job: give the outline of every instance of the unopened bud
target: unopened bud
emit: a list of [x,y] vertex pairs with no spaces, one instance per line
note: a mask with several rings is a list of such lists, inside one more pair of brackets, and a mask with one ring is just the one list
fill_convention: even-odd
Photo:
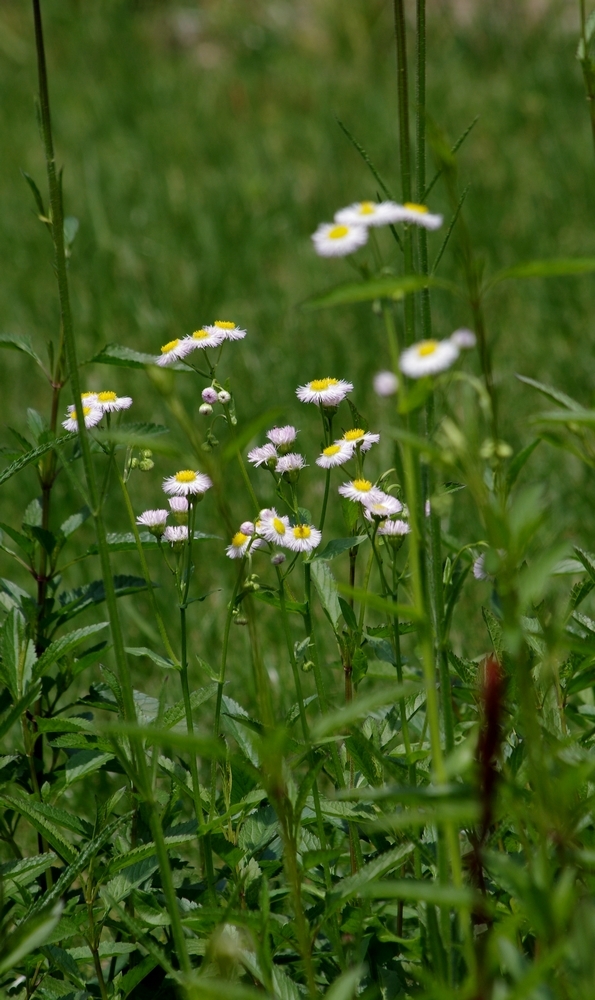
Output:
[[231,399],[231,394],[225,390],[221,390],[218,394],[218,401],[222,404],[228,404]]
[[213,411],[213,406],[209,403],[202,403],[199,408],[199,413],[204,416],[209,416]]
[[138,467],[141,471],[146,472],[151,471],[154,467],[154,462],[150,459],[143,459],[138,462]]
[[272,565],[277,566],[283,564],[286,560],[286,555],[282,552],[277,552],[272,555],[271,560],[270,559]]
[[204,403],[209,404],[215,404],[218,400],[218,394],[216,390],[211,386],[206,388],[202,392],[202,398]]

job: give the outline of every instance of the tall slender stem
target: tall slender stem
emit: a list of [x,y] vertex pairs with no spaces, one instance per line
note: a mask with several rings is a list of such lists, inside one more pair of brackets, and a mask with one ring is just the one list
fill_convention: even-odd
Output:
[[[411,202],[412,193],[411,178],[411,151],[409,117],[408,75],[404,0],[394,0],[394,11],[397,64],[397,77],[400,153],[401,193],[403,203]],[[415,340],[415,305],[412,295],[406,295],[404,302],[405,328],[405,338],[407,346]],[[403,236],[404,268],[405,274],[413,274],[413,251],[411,226],[405,224]]]
[[[66,363],[73,394],[83,466],[95,527],[114,651],[121,685],[126,722],[137,722],[132,684],[124,648],[105,528],[101,511],[88,434],[85,427],[75,338],[70,304],[65,252],[63,211],[60,188],[57,177],[52,135],[49,97],[40,0],[33,0],[33,9],[37,55],[41,122],[48,180],[55,270],[57,281]],[[143,746],[139,738],[132,736],[131,741],[139,777],[139,786],[149,805],[150,821],[176,949],[182,971],[189,974],[191,966],[178,907],[161,823],[155,807]]]

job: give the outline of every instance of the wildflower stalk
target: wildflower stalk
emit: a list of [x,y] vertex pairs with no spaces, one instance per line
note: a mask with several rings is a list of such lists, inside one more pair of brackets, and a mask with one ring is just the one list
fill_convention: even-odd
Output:
[[[57,282],[67,370],[73,393],[83,467],[94,521],[112,639],[122,692],[125,720],[131,724],[137,722],[133,690],[123,642],[105,527],[100,506],[97,485],[88,436],[84,419],[76,346],[70,304],[65,252],[63,211],[60,187],[57,178],[53,143],[40,0],[32,0],[37,54],[41,127],[45,154],[49,190],[52,238],[54,247],[54,264]],[[131,740],[139,778],[139,788],[147,803],[151,829],[154,841],[178,959],[183,973],[189,974],[191,967],[178,907],[162,827],[150,783],[143,746],[139,738],[134,735]]]
[[[394,12],[397,65],[397,82],[399,125],[401,187],[402,201],[406,203],[411,201],[411,151],[409,117],[408,78],[404,0],[394,0]],[[414,300],[411,295],[406,295],[404,300],[405,332],[406,345],[410,345],[415,340],[415,321]],[[413,261],[412,228],[407,223],[404,227],[403,240],[404,270],[405,275],[413,273]]]
[[587,35],[587,24],[585,0],[580,0],[579,4],[580,8],[581,39],[582,47],[582,58],[580,59],[589,111],[590,121],[594,145],[595,147],[595,65],[589,54],[589,41]]
[[146,585],[152,612],[166,653],[176,668],[179,668],[179,660],[171,645],[156,598],[145,553],[135,517],[126,482],[116,464],[117,477],[123,496],[126,510],[134,537],[142,572]]

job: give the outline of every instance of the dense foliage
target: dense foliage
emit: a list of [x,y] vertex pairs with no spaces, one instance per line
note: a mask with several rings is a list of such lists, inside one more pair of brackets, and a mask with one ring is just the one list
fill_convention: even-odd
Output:
[[[545,473],[558,457],[579,483],[593,474],[595,411],[529,372],[503,400],[494,370],[491,304],[499,291],[594,273],[595,258],[576,253],[489,269],[475,249],[458,154],[473,140],[473,122],[451,140],[425,109],[426,39],[423,1],[408,25],[401,0],[395,2],[400,170],[384,174],[345,124],[341,133],[367,170],[366,200],[346,208],[330,203],[309,252],[325,290],[303,301],[295,331],[329,314],[364,343],[356,351],[345,336],[332,370],[313,336],[304,352],[298,332],[277,379],[275,352],[251,368],[259,387],[252,393],[241,358],[251,357],[251,329],[238,301],[232,316],[197,315],[189,328],[179,322],[133,343],[114,335],[83,359],[69,289],[79,221],[64,213],[65,185],[56,169],[39,0],[33,2],[39,81],[38,113],[48,184],[25,173],[36,216],[51,238],[60,320],[58,335],[46,343],[17,332],[1,334],[0,346],[24,358],[46,383],[46,405],[14,417],[0,482],[21,518],[0,523],[5,575],[0,580],[0,804],[0,988],[14,1000],[162,996],[348,1000],[352,997],[584,998],[595,989],[595,907],[592,900],[595,641],[595,563],[588,525],[561,539],[557,511],[549,511]],[[595,74],[591,48],[595,23],[583,13],[579,54],[588,94]],[[371,326],[386,338],[359,369]],[[157,399],[168,424],[145,418],[150,397]],[[375,371],[375,400],[361,388],[362,370]],[[531,418],[516,428],[510,395]],[[112,390],[105,373],[117,374],[121,395]],[[588,510],[587,488],[575,510]],[[283,398],[290,370],[292,399]]]

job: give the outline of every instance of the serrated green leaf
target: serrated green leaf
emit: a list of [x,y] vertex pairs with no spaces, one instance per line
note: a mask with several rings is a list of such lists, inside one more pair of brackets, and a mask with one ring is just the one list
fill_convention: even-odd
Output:
[[337,630],[341,614],[338,596],[337,583],[326,561],[313,561],[311,564],[311,577],[314,584],[323,609],[335,631]]
[[56,447],[56,441],[60,445],[74,438],[74,435],[67,434],[30,450],[13,462],[5,469],[0,474],[0,485],[2,485],[13,476],[44,455]]
[[0,801],[8,808],[13,809],[28,820],[31,825],[44,837],[55,851],[61,857],[69,864],[73,864],[78,857],[78,852],[66,839],[61,832],[40,810],[36,801],[24,797],[5,794],[0,794]]
[[34,349],[31,340],[28,336],[6,333],[0,335],[0,348],[6,348],[15,350],[26,354],[34,359],[36,363],[43,367],[42,361]]
[[0,866],[0,876],[3,880],[10,881],[19,886],[25,886],[36,879],[50,867],[56,863],[58,859],[56,854],[52,852],[47,853],[4,863]]
[[77,629],[61,637],[50,644],[35,664],[33,672],[33,680],[41,678],[57,660],[71,652],[87,638],[106,627],[109,623],[103,622]]
[[327,917],[336,912],[348,900],[359,894],[362,888],[369,883],[375,882],[404,863],[410,857],[414,850],[414,844],[402,844],[397,847],[382,854],[373,860],[362,866],[358,872],[343,879],[334,886],[327,900],[326,911]]
[[412,682],[386,687],[367,694],[360,694],[355,700],[338,710],[329,712],[324,716],[318,719],[312,728],[312,739],[318,740],[334,733],[348,730],[350,726],[380,708],[391,704],[398,705],[401,699],[410,697],[420,691],[421,685]]
[[367,535],[361,535],[345,538],[333,539],[320,551],[315,554],[312,561],[324,560],[329,561],[349,550],[357,547],[369,539]]

